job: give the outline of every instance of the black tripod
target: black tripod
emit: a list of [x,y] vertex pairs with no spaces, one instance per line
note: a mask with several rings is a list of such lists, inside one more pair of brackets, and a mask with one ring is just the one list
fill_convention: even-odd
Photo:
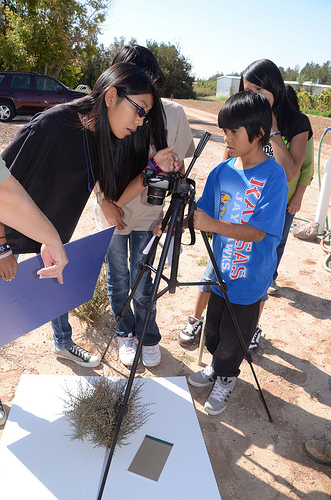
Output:
[[[196,160],[200,155],[210,137],[209,133],[205,131],[194,153],[193,158],[184,177],[172,186],[173,193],[170,204],[162,223],[162,232],[168,224],[167,233],[157,269],[150,265],[157,247],[160,237],[155,238],[144,262],[140,264],[141,269],[138,278],[124,304],[123,309],[120,314],[111,337],[100,361],[104,359],[114,335],[124,318],[131,301],[145,272],[149,269],[155,273],[154,282],[149,300],[146,304],[146,312],[141,333],[133,363],[127,383],[123,399],[118,408],[118,418],[113,438],[98,495],[97,500],[101,500],[110,466],[123,418],[127,414],[129,398],[142,348],[151,315],[155,309],[157,300],[167,292],[175,293],[177,286],[199,286],[201,282],[190,282],[180,283],[177,279],[178,268],[185,207],[189,206],[188,222],[193,219],[193,214],[195,206],[195,196],[194,181],[187,178]],[[218,286],[223,295],[241,345],[245,358],[249,363],[265,409],[271,423],[272,419],[263,395],[252,364],[252,358],[247,348],[227,294],[227,287],[222,278],[205,232],[201,231],[202,236],[214,269],[218,281],[210,283]],[[174,244],[170,278],[163,275],[163,271],[170,246],[172,235],[174,235]],[[157,292],[162,278],[168,284],[164,289]],[[191,232],[192,239],[191,243],[194,243],[194,233],[193,228]]]

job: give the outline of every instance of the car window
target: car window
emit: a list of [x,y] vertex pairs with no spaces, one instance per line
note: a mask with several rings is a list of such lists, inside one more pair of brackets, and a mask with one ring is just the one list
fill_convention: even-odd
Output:
[[14,75],[12,78],[10,85],[10,88],[16,89],[20,89],[29,90],[31,87],[31,80],[29,75]]
[[0,75],[0,87],[1,87],[3,82],[5,78],[5,75],[1,74]]
[[55,81],[50,78],[41,76],[36,76],[35,79],[36,86],[36,90],[43,91],[51,91],[56,92],[61,88]]

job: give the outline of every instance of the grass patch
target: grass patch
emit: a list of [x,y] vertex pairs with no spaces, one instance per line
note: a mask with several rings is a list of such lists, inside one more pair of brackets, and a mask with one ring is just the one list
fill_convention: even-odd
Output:
[[194,360],[194,358],[187,353],[188,352],[182,350],[178,355],[178,359],[184,362],[189,363],[193,362]]
[[325,112],[309,109],[302,108],[300,111],[305,114],[313,115],[316,116],[320,116],[324,117],[331,118],[331,112]]
[[92,299],[84,304],[76,308],[72,311],[81,321],[84,321],[90,325],[99,319],[104,315],[109,304],[107,289],[107,273],[106,266],[107,265],[103,264],[96,286],[94,294]]
[[201,97],[197,100],[207,101],[224,102],[228,99],[228,96],[221,96],[223,95],[216,97],[215,95],[213,96],[209,96]]
[[199,266],[206,266],[208,262],[208,256],[205,255],[201,257],[202,258],[197,259],[196,264]]

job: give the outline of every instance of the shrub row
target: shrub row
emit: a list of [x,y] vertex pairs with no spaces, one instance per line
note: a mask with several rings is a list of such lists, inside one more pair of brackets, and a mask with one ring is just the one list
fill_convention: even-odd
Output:
[[297,93],[300,109],[304,108],[305,109],[318,111],[323,112],[331,112],[331,89],[325,89],[320,93],[314,94],[310,94],[309,92],[302,90]]

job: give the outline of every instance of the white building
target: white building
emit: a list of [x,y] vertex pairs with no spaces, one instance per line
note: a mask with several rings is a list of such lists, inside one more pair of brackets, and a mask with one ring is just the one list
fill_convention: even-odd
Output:
[[[222,76],[217,78],[217,82],[216,97],[222,96],[226,96],[228,97],[239,91],[240,76]],[[307,91],[313,94],[319,93],[323,91],[323,89],[331,89],[331,85],[314,84],[313,82],[305,82],[301,85],[295,81],[285,81],[285,84],[291,84],[295,90],[302,88]]]
[[222,76],[217,78],[217,82],[216,97],[221,96],[228,96],[228,97],[239,91],[240,76]]

